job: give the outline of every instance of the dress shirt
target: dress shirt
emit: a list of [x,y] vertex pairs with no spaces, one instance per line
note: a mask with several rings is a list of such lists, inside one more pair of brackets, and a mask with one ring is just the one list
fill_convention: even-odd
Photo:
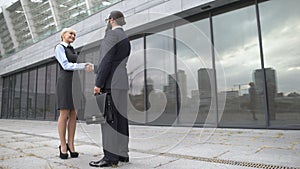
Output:
[[118,25],[114,27],[113,26],[112,30],[119,28],[122,28],[122,26]]
[[[60,45],[57,45],[55,49],[55,57],[58,61],[64,70],[80,70],[85,69],[85,67],[86,63],[75,63],[69,62],[66,56],[64,47]],[[61,42],[60,44],[65,45],[63,46],[68,47],[69,44],[65,42]]]

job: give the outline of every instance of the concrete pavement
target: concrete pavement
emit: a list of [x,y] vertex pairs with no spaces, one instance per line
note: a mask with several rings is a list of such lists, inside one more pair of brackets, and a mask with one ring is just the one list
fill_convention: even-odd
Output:
[[[190,127],[168,127],[142,126],[130,125],[130,163],[120,163],[117,168],[128,169],[152,168],[167,169],[180,169],[184,168],[195,169],[248,169],[253,168],[300,169],[300,130],[271,130],[249,129],[192,128]],[[79,158],[73,159],[61,160],[58,156],[58,149],[59,141],[57,131],[57,122],[47,121],[13,120],[0,119],[0,169],[63,169],[67,168],[76,169],[86,169],[93,168],[88,165],[89,161],[100,159],[102,156],[100,125],[87,125],[82,122],[77,123],[77,127],[75,139],[76,150],[80,153]]]

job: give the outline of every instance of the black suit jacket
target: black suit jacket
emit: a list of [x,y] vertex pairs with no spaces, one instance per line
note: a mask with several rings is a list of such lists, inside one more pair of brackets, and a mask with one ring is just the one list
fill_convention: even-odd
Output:
[[95,86],[99,87],[103,89],[124,89],[129,90],[127,71],[127,67],[126,69],[129,54],[131,49],[130,42],[127,36],[122,28],[118,28],[116,29],[107,31],[103,40],[101,44],[100,51],[99,62],[95,69],[97,74],[95,84]]

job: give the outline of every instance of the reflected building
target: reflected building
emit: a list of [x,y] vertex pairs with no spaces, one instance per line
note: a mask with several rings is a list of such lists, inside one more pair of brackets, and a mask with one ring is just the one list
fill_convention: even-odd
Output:
[[177,75],[177,81],[179,89],[179,97],[183,98],[181,99],[186,99],[187,97],[187,78],[186,74],[184,70],[178,70]]
[[212,94],[212,84],[214,77],[214,73],[213,69],[207,68],[200,68],[198,71],[198,87],[200,95],[200,99],[203,98],[201,99],[207,98],[211,98]]
[[[275,120],[276,118],[276,104],[275,99],[277,95],[277,85],[276,76],[276,72],[274,69],[270,68],[265,68],[266,81],[268,104],[269,114],[270,120]],[[254,77],[257,88],[257,92],[262,95],[264,90],[264,85],[263,70],[261,69],[256,69],[254,73]]]
[[[185,102],[187,98],[187,85],[186,80],[187,78],[184,70],[178,70],[177,75],[178,80],[176,82],[176,74],[169,74],[168,77],[168,85],[164,86],[164,88],[163,92],[165,93],[167,100],[166,108],[166,112],[176,114],[177,110],[177,103]],[[177,87],[178,89],[178,90],[176,89]],[[177,99],[178,97],[178,101]]]
[[176,89],[178,86],[178,96],[183,99],[186,99],[187,97],[187,77],[184,70],[178,70],[177,75],[177,82],[176,79],[176,74],[168,75],[168,85],[164,86],[164,92],[171,98],[176,98],[176,93],[177,93]]
[[[268,92],[268,94],[275,96],[277,92],[276,72],[274,69],[270,68],[265,68],[266,77]],[[257,92],[261,94],[262,94],[264,90],[264,84],[263,71],[262,69],[258,69],[254,71],[254,79],[256,86]]]
[[[199,113],[198,118],[200,118],[203,122],[206,117],[211,107],[212,95],[212,84],[214,76],[213,77],[214,72],[213,69],[207,68],[202,68],[198,69],[198,93],[200,101],[199,108]],[[197,95],[197,91],[196,93],[194,90],[193,95]]]

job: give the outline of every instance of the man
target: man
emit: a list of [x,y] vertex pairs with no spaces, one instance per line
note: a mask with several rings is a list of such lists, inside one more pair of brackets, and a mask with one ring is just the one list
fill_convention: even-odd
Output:
[[120,160],[120,162],[129,162],[128,149],[129,135],[127,115],[127,95],[129,87],[128,82],[127,70],[126,66],[130,52],[130,42],[122,27],[122,26],[126,24],[123,13],[119,11],[112,11],[107,21],[107,27],[105,36],[101,44],[99,62],[98,66],[95,66],[95,70],[97,74],[95,82],[94,93],[96,94],[102,92],[102,91],[110,93],[112,97],[114,110],[113,113],[113,121],[108,121],[101,125],[102,136],[102,140],[104,156],[100,161],[91,161],[88,165],[95,167],[105,167],[116,166]]

